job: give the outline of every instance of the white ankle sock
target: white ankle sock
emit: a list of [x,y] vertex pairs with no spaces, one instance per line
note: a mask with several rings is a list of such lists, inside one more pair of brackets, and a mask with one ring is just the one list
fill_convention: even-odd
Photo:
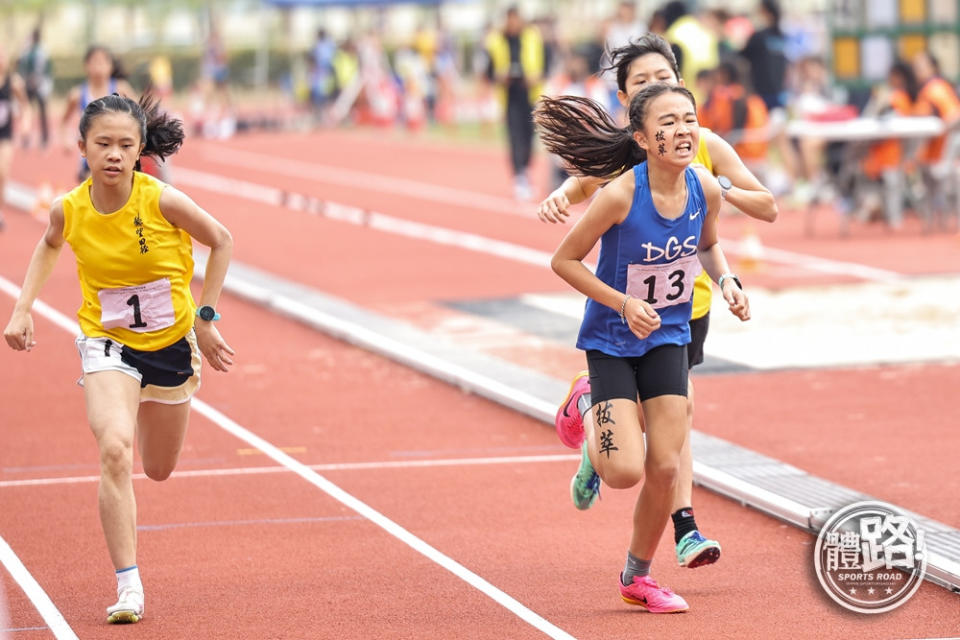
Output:
[[116,570],[117,584],[117,589],[118,593],[125,588],[129,587],[133,587],[142,592],[143,589],[137,565],[134,565],[125,569]]

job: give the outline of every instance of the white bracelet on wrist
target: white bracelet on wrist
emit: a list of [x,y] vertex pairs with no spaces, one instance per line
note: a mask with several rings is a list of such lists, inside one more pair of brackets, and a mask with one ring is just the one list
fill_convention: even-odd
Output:
[[625,313],[625,309],[627,301],[632,297],[628,293],[625,297],[622,303],[619,313],[620,320],[622,324],[626,324]]

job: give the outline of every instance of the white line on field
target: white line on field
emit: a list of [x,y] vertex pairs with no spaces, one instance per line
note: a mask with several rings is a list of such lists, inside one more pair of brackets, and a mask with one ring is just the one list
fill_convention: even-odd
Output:
[[0,561],[21,588],[37,610],[51,631],[58,640],[79,640],[77,636],[47,594],[38,583],[6,541],[0,536]]
[[[537,266],[549,267],[552,253],[467,232],[414,221],[349,205],[320,201],[315,197],[303,194],[291,194],[276,188],[200,171],[181,168],[176,171],[178,180],[189,185],[211,191],[308,212],[385,232],[478,252]],[[744,256],[813,272],[834,275],[848,275],[869,281],[888,282],[903,279],[903,274],[858,263],[828,259],[770,247],[763,247],[758,258],[755,247],[746,242],[723,238],[720,243],[727,255]],[[364,173],[368,190],[380,180],[379,176]],[[463,206],[474,194],[462,191],[457,203]]]
[[[388,233],[476,252],[535,266],[549,268],[552,253],[472,233],[424,223],[361,208],[356,206],[321,200],[314,196],[288,192],[278,188],[182,167],[176,167],[176,176],[179,183],[209,191],[273,206],[278,206]],[[745,256],[812,272],[834,275],[846,275],[877,282],[891,282],[906,278],[903,274],[858,263],[833,260],[770,247],[763,247],[759,259],[754,247],[745,242],[723,238],[721,243],[726,254]],[[9,183],[7,192],[12,195],[11,202],[33,202],[33,192],[21,184]],[[374,177],[368,176],[369,183],[376,183]],[[459,203],[468,195],[465,191]],[[595,269],[595,265],[587,264],[588,268]],[[29,211],[32,206],[22,206]]]
[[[333,498],[383,529],[391,535],[445,569],[490,598],[530,625],[552,638],[573,640],[573,636],[553,624],[483,578],[399,525],[272,444],[245,428],[203,401],[194,398],[192,408],[225,431],[252,446]],[[34,306],[34,310],[74,335],[80,334],[79,326],[62,313],[38,300]],[[0,276],[0,289],[17,299],[20,289],[8,280]],[[77,638],[73,635],[63,638]]]
[[[253,169],[259,172],[294,177],[394,195],[398,195],[460,207],[480,209],[498,213],[505,213],[533,218],[535,211],[532,204],[519,203],[514,200],[485,193],[444,186],[433,183],[349,169],[238,149],[212,149],[204,147],[203,158],[208,163]],[[175,167],[178,179],[181,168]]]
[[[520,464],[579,461],[580,454],[553,454],[551,455],[485,457],[363,462],[314,464],[308,467],[315,471],[326,471],[375,470],[504,464],[515,465]],[[175,471],[170,479],[255,475],[281,473],[287,473],[291,470],[282,466],[247,467]],[[87,475],[0,481],[0,488],[95,483],[101,478],[97,475]],[[140,473],[131,475],[134,480],[148,479],[145,474]]]

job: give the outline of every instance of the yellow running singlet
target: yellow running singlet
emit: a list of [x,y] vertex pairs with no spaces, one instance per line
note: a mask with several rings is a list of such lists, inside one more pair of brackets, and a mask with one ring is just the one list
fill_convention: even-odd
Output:
[[167,222],[159,208],[160,195],[166,184],[137,170],[134,174],[132,191],[126,205],[111,213],[100,213],[94,208],[90,196],[91,178],[86,180],[63,198],[64,238],[75,254],[83,301],[77,315],[82,332],[89,337],[107,337],[136,350],[155,351],[171,345],[185,336],[194,324],[195,305],[190,288],[194,265],[190,235]]
[[[712,294],[712,282],[705,270],[701,270],[694,283],[694,293],[691,319],[697,319],[706,315],[710,311]],[[707,148],[705,132],[710,132],[707,128],[701,126],[698,150],[693,162],[703,165],[713,174],[713,165]]]

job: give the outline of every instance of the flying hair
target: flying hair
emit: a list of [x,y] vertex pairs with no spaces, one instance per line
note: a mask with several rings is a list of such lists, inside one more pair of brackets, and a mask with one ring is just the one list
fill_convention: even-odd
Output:
[[695,100],[691,93],[682,86],[663,83],[652,83],[642,88],[631,100],[628,111],[630,125],[620,128],[602,105],[590,99],[575,96],[543,97],[534,111],[534,120],[539,130],[541,139],[548,151],[560,157],[567,169],[577,175],[595,177],[610,180],[634,166],[646,160],[646,155],[633,138],[633,131],[641,131],[650,103],[659,96],[669,92],[679,93],[688,98],[695,109]]

